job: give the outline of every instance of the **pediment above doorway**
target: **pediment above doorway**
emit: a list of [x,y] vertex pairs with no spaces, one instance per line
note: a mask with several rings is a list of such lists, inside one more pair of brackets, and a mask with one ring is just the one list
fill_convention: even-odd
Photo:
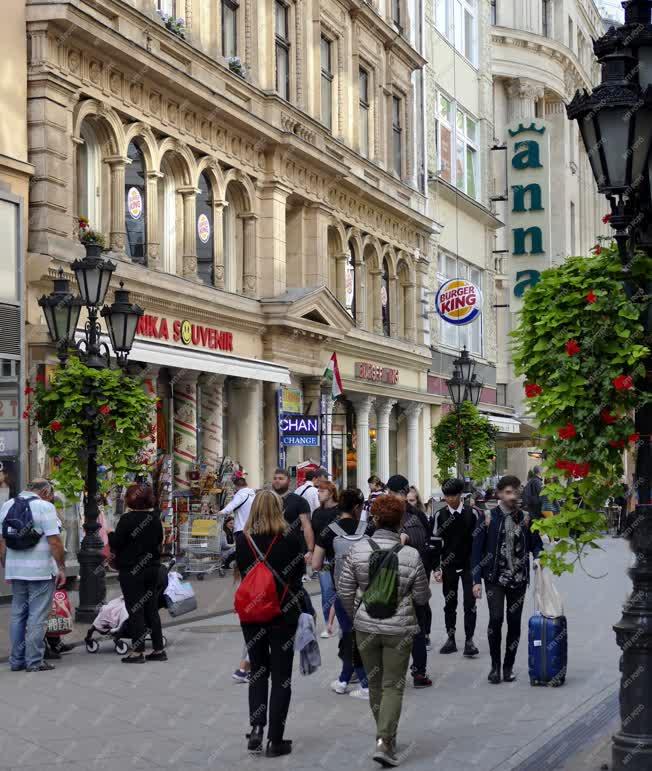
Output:
[[260,303],[267,323],[272,326],[309,332],[328,338],[341,338],[351,331],[354,325],[353,320],[347,311],[326,286],[314,288],[304,288],[290,289],[281,295],[274,297],[261,299]]

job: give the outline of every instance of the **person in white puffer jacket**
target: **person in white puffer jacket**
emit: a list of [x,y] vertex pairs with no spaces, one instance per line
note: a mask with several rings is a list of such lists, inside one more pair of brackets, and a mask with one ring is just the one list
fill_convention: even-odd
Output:
[[[371,513],[377,528],[371,538],[362,540],[351,549],[344,563],[337,588],[338,596],[346,612],[353,621],[357,644],[369,681],[370,704],[377,726],[377,740],[373,759],[385,766],[395,766],[400,764],[396,749],[396,735],[401,712],[403,695],[414,635],[420,630],[414,605],[424,606],[430,600],[430,591],[422,561],[416,549],[401,543],[399,532],[405,512],[405,503],[394,496],[381,496],[373,502]],[[382,619],[372,616],[363,602],[363,596],[370,583],[369,568],[374,543],[383,551],[397,548],[396,555],[398,562],[398,587],[396,608],[391,616]]]

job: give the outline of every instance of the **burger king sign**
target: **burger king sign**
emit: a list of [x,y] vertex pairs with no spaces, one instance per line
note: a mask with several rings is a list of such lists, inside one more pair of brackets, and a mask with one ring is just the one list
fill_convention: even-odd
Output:
[[482,297],[479,288],[465,279],[455,278],[447,281],[441,285],[437,293],[435,302],[437,314],[445,321],[454,325],[465,325],[474,321],[481,314]]

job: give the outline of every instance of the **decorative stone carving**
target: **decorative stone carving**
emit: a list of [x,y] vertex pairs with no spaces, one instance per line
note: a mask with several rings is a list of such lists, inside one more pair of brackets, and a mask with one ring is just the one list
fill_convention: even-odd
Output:
[[96,61],[91,61],[89,68],[89,77],[92,83],[99,84],[101,79],[101,65]]
[[142,99],[142,86],[139,84],[132,84],[130,88],[130,98],[134,105],[140,106]]
[[81,64],[81,58],[79,52],[75,50],[69,52],[68,59],[68,67],[71,73],[76,74],[79,72]]
[[122,83],[122,78],[121,73],[117,72],[112,72],[110,76],[109,83],[112,92],[116,94],[120,94]]
[[161,95],[155,92],[151,92],[149,100],[149,108],[151,112],[154,116],[159,116],[161,107]]

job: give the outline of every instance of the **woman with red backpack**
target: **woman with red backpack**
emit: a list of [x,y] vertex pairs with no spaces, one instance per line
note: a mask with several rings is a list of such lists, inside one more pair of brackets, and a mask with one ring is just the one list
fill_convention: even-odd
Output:
[[[251,664],[249,683],[249,704],[251,731],[248,735],[248,751],[262,752],[264,729],[269,719],[267,757],[277,757],[289,754],[292,750],[292,742],[284,739],[284,730],[290,703],[295,634],[304,603],[302,581],[304,570],[304,552],[302,539],[289,529],[283,514],[281,499],[276,493],[265,489],[256,495],[244,531],[236,535],[236,564],[242,580],[235,597],[235,609],[239,616]],[[271,680],[271,693],[268,698],[270,676]]]

